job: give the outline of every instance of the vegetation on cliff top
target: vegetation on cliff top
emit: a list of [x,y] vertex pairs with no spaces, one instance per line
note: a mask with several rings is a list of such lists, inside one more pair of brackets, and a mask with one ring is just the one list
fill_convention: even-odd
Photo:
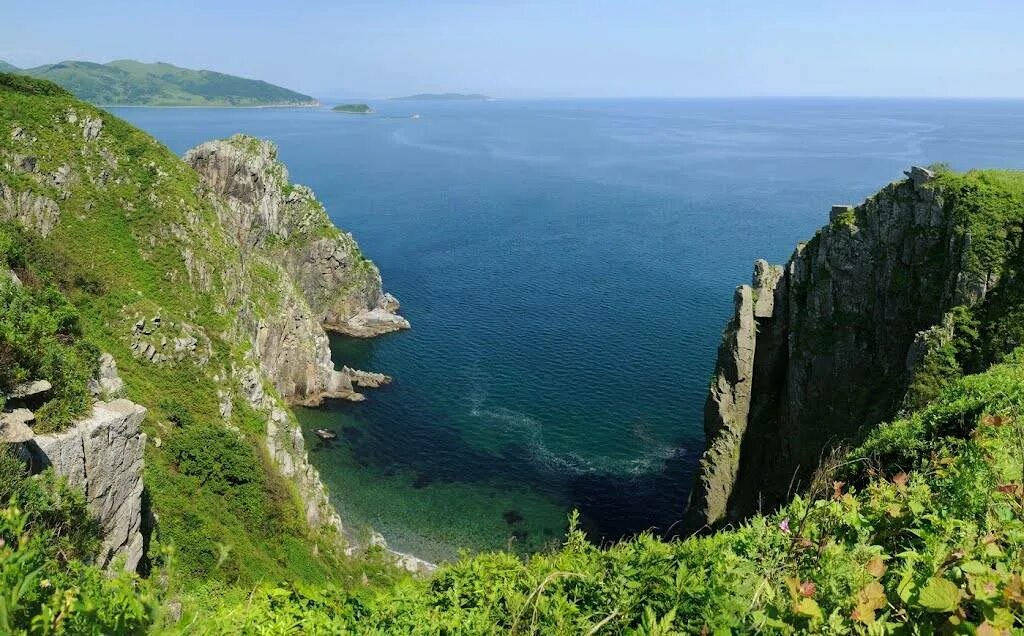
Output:
[[[296,496],[271,468],[262,445],[265,424],[246,403],[236,400],[227,427],[218,414],[217,384],[209,371],[243,363],[247,351],[230,333],[235,311],[214,275],[208,291],[197,291],[181,256],[183,246],[217,273],[229,272],[249,282],[258,304],[264,281],[253,273],[232,268],[237,256],[216,230],[216,214],[192,170],[147,135],[43,82],[0,76],[0,185],[60,201],[60,221],[47,236],[5,228],[3,263],[26,273],[25,289],[3,288],[29,322],[0,310],[0,322],[14,340],[34,332],[41,350],[71,356],[81,340],[116,355],[130,397],[150,408],[144,427],[154,442],[147,447],[145,480],[160,528],[149,546],[150,575],[108,578],[88,562],[95,533],[81,500],[50,476],[26,480],[17,462],[0,461],[0,596],[0,630],[12,633],[414,633],[822,633],[998,633],[1024,627],[1024,348],[1017,347],[1014,319],[1024,299],[1008,292],[973,311],[968,320],[994,357],[951,354],[968,376],[945,378],[925,404],[867,433],[858,447],[825,463],[811,487],[774,513],[711,536],[665,541],[646,535],[608,546],[592,546],[574,524],[561,549],[527,559],[500,552],[466,558],[421,581],[398,576],[374,554],[349,560],[321,535],[306,528]],[[210,361],[156,366],[132,355],[128,338],[135,316],[157,312],[201,327],[211,340]],[[984,173],[967,174],[963,196],[980,193],[973,234],[1004,247],[1017,239],[994,226],[1016,212],[1012,183],[1021,183],[1021,175],[984,180]],[[81,121],[102,116],[103,135],[86,144]],[[33,374],[46,372],[20,348],[16,363]],[[1001,278],[1016,281],[1018,263],[1010,258]],[[73,178],[57,183],[51,177],[67,165]],[[52,309],[63,319],[47,323],[41,316]],[[26,151],[34,156],[32,170],[21,168]],[[965,334],[968,354],[978,345]]]
[[25,69],[17,69],[9,65],[0,71],[23,74],[51,81],[63,87],[81,99],[100,105],[115,106],[288,106],[316,104],[315,98],[259,80],[248,79],[212,71],[187,69],[164,63],[145,63],[132,60],[117,60],[104,64],[80,61],[67,61]]

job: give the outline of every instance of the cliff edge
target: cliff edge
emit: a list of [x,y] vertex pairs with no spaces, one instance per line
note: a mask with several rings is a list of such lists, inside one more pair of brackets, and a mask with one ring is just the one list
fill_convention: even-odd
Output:
[[996,319],[979,321],[978,316],[998,313],[994,304],[1017,292],[1015,265],[1021,239],[1006,221],[1024,209],[1017,177],[991,170],[962,174],[913,167],[904,180],[890,184],[858,206],[834,205],[828,223],[808,242],[800,244],[784,267],[757,261],[751,284],[737,287],[734,314],[725,330],[705,407],[704,423],[707,439],[688,513],[695,526],[740,521],[754,512],[772,510],[804,487],[829,450],[856,440],[874,425],[897,414],[903,407],[923,405],[948,380],[964,372],[983,368],[1011,348],[1016,335],[1006,333],[1007,324]]

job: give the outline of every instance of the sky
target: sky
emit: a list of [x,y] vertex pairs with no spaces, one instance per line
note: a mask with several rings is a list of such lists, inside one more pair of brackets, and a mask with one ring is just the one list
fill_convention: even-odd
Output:
[[383,98],[422,92],[480,92],[503,98],[819,96],[1024,97],[1024,3],[1019,0],[828,0],[608,1],[425,0],[325,1],[211,0],[66,2],[62,0],[0,0],[0,59],[24,67],[70,59],[104,62],[122,58],[164,62],[267,80],[321,98]]

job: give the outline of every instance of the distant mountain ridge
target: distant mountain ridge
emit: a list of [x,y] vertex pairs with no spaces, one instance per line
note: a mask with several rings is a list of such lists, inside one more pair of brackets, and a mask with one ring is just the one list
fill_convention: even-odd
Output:
[[314,106],[320,104],[315,98],[260,80],[243,78],[213,71],[188,69],[161,62],[145,63],[132,60],[117,60],[104,64],[82,61],[67,61],[24,69],[20,69],[0,60],[0,72],[20,73],[52,81],[60,85],[81,99],[103,106]]
[[390,98],[395,101],[490,101],[494,99],[486,95],[476,93],[472,94],[452,93],[425,93],[407,96]]

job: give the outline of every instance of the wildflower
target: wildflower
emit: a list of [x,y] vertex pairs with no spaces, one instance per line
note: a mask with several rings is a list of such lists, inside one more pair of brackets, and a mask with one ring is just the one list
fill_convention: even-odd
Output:
[[784,534],[790,534],[789,518],[785,518],[780,524],[779,522],[779,527]]

